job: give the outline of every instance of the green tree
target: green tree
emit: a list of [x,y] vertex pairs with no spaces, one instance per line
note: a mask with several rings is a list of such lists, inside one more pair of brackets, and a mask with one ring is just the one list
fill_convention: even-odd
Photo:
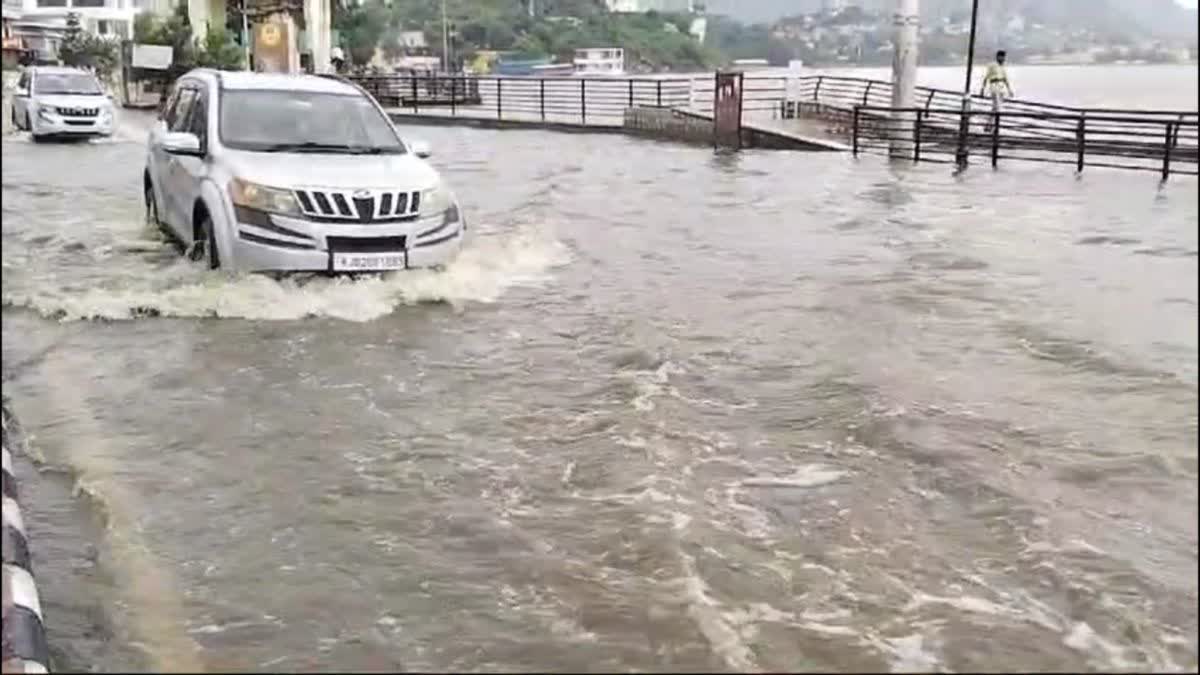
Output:
[[224,28],[211,28],[203,39],[197,39],[194,45],[195,65],[199,67],[206,67],[224,70],[237,70],[243,68],[243,49],[234,39],[231,33]]
[[87,35],[83,30],[80,24],[80,15],[76,12],[69,12],[66,18],[66,26],[63,37],[59,45],[58,56],[65,66],[80,67],[84,66],[87,58]]

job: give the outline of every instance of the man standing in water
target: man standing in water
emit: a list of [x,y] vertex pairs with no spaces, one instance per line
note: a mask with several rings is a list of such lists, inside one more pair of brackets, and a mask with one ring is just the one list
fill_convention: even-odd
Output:
[[[996,54],[995,61],[987,66],[981,86],[980,95],[990,97],[992,101],[992,112],[1000,112],[1003,100],[1015,96],[1008,78],[1005,66],[1006,54],[1005,50],[999,50]],[[989,119],[984,129],[990,130],[993,119]]]

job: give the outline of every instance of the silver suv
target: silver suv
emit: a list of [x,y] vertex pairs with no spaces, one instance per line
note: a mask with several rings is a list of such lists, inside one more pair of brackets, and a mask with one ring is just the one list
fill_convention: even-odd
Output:
[[147,219],[181,242],[193,259],[237,271],[304,271],[359,272],[437,266],[449,263],[461,248],[467,226],[454,196],[427,161],[428,147],[404,142],[376,100],[351,83],[317,76],[200,70],[191,71],[178,80],[150,134],[143,185]]
[[74,68],[39,66],[27,69],[21,75],[14,90],[11,110],[12,122],[16,128],[30,131],[34,142],[53,137],[74,137],[111,136],[114,128],[114,105],[93,73]]

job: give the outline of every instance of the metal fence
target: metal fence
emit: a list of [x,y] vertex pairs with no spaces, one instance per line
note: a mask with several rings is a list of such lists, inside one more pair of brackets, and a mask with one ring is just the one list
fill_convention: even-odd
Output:
[[1198,143],[1198,122],[1195,114],[1127,111],[1112,112],[1093,109],[1072,112],[1028,111],[1004,109],[1000,112],[957,108],[896,108],[874,105],[857,105],[853,107],[851,132],[853,153],[879,152],[920,161],[955,163],[960,150],[988,158],[993,166],[1006,159],[1072,165],[1080,172],[1087,166],[1160,171],[1164,180],[1172,174],[1197,175]]
[[[374,96],[385,107],[404,113],[503,120],[556,122],[589,126],[621,126],[626,109],[634,107],[667,108],[712,113],[715,78],[711,75],[646,78],[578,77],[556,78],[424,75],[382,75],[349,78]],[[743,114],[748,117],[777,116],[787,98],[789,79],[784,77],[755,77],[747,74],[743,90]]]

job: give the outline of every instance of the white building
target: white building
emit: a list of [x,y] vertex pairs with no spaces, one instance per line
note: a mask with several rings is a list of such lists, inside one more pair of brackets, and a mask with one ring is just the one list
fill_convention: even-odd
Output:
[[605,47],[603,48],[594,48],[576,49],[573,62],[575,75],[583,76],[608,75],[623,75],[625,71],[625,57],[623,48]]
[[133,19],[142,9],[135,4],[135,0],[22,0],[20,9],[21,19],[14,21],[14,31],[19,34],[23,27],[39,27],[36,33],[58,32],[49,28],[61,26],[65,30],[67,14],[74,12],[79,15],[81,27],[85,30],[100,35],[107,35],[123,39],[131,38]]
[[605,0],[609,11],[619,13],[640,13],[652,11],[679,13],[693,13],[696,9],[694,0]]

